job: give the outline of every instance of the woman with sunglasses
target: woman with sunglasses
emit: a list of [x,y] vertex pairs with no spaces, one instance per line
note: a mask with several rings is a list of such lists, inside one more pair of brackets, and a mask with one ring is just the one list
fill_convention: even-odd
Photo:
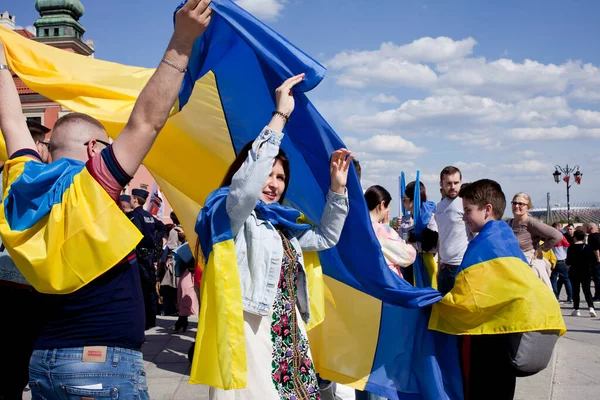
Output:
[[[543,252],[551,250],[562,238],[562,234],[557,230],[545,224],[539,220],[529,215],[529,210],[533,208],[530,196],[521,192],[514,195],[511,203],[514,219],[507,220],[516,236],[520,246],[527,260],[536,273],[545,284],[552,288],[548,272],[543,259]],[[540,246],[540,241],[544,242]]]

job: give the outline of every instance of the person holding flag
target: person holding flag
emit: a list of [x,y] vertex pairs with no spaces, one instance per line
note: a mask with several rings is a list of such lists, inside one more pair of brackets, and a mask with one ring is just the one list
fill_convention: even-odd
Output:
[[35,310],[41,326],[29,364],[29,385],[33,398],[101,398],[115,396],[126,399],[149,399],[141,347],[144,340],[144,317],[140,279],[133,250],[142,236],[117,206],[120,194],[140,166],[167,120],[178,94],[195,40],[206,30],[212,15],[208,0],[190,0],[177,14],[174,32],[163,59],[138,97],[127,124],[113,143],[109,144],[105,128],[93,117],[80,113],[71,113],[60,118],[54,126],[50,143],[51,164],[44,164],[27,127],[13,78],[7,62],[13,67],[18,63],[7,55],[11,50],[0,40],[0,126],[9,158],[3,171],[4,201],[0,206],[0,233],[6,248],[25,279],[41,294]]
[[441,301],[433,305],[428,329],[461,336],[462,340],[463,370],[465,386],[465,398],[472,400],[513,400],[517,376],[531,375],[544,369],[550,360],[556,339],[567,331],[555,296],[536,275],[529,265],[510,226],[502,220],[506,205],[506,199],[499,184],[489,179],[482,179],[460,189],[459,195],[463,200],[464,219],[471,232],[477,234],[469,244],[457,273],[454,285]]
[[[227,391],[214,387],[210,387],[209,396],[210,400],[233,399],[257,399],[274,400],[295,398],[316,400],[320,398],[319,388],[309,347],[305,326],[310,318],[307,273],[303,251],[321,251],[335,246],[341,234],[349,208],[346,186],[349,167],[353,158],[348,150],[342,148],[332,153],[330,164],[330,188],[319,226],[315,226],[302,222],[303,216],[296,209],[282,206],[290,178],[289,161],[280,146],[283,136],[283,129],[294,109],[293,87],[304,79],[303,73],[285,81],[276,91],[276,107],[270,122],[255,140],[242,148],[223,179],[221,187],[209,195],[199,215],[196,228],[206,266],[204,279],[211,279],[207,273],[217,274],[219,280],[226,279],[219,271],[229,267],[238,272],[241,285],[241,299],[232,299],[232,303],[241,302],[242,307],[238,309],[227,308],[229,313],[243,312],[243,328],[236,340],[242,340],[247,356],[242,358],[246,363],[249,384],[243,389]],[[202,296],[202,308],[211,307],[212,299]],[[202,346],[202,332],[198,334],[197,346]]]

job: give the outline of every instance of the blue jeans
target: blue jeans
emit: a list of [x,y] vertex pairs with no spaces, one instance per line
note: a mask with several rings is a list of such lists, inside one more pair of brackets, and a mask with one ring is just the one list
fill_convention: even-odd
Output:
[[457,272],[460,265],[441,264],[438,273],[437,279],[438,287],[438,291],[444,295],[451,291],[454,286]]
[[570,300],[573,298],[572,287],[569,277],[569,273],[567,265],[564,261],[557,261],[556,265],[551,275],[551,282],[553,290],[557,299],[559,299],[560,291],[558,284],[558,278],[562,279],[564,283],[567,295],[567,299]]
[[[142,352],[120,348],[108,347],[105,362],[82,362],[83,348],[68,348],[49,350],[35,350],[31,357],[29,371],[29,384],[33,399],[54,400],[67,400],[87,398],[100,399],[124,399],[149,400]],[[83,388],[86,386],[99,388]]]

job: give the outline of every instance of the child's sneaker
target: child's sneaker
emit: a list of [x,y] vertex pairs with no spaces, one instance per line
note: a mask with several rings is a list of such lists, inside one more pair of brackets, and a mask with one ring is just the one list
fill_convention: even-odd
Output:
[[597,316],[595,310],[595,309],[590,307],[589,310],[590,317],[595,318]]
[[571,316],[581,316],[581,314],[579,310],[573,310],[571,314]]

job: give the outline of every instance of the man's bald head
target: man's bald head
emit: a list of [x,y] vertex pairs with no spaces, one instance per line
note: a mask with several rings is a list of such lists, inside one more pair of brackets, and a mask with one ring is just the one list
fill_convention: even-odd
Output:
[[98,154],[105,146],[96,141],[101,141],[108,142],[109,138],[103,126],[95,119],[87,115],[80,113],[70,113],[60,118],[54,125],[50,142],[50,150],[53,160],[57,160],[61,158],[67,158],[76,159],[85,162],[90,158]]
[[594,223],[595,222],[591,222],[586,224],[586,229],[587,233],[594,233],[598,232],[598,224]]

